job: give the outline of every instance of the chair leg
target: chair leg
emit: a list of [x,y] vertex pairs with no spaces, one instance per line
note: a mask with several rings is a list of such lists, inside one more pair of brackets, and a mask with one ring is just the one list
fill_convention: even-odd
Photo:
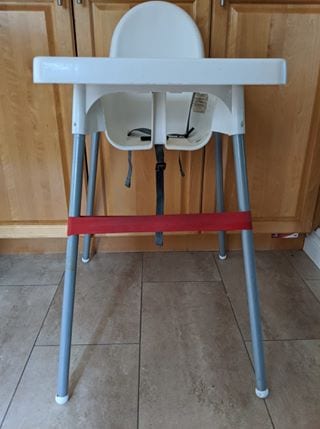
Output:
[[[224,202],[223,179],[223,174],[222,151],[222,137],[221,133],[214,133],[215,145],[215,162],[216,184],[216,211],[219,213],[224,211]],[[218,233],[219,247],[219,251],[218,256],[220,260],[225,260],[227,256],[225,248],[225,231],[219,231]]]
[[[93,215],[94,200],[95,192],[96,181],[97,167],[98,154],[99,150],[99,133],[93,133],[92,136],[91,141],[90,162],[87,200],[86,215],[91,216]],[[88,234],[84,236],[83,247],[83,251],[82,262],[87,264],[90,260],[90,248],[91,236],[92,235]]]
[[[67,402],[69,398],[68,394],[69,372],[73,314],[77,261],[79,235],[68,236],[66,254],[66,262],[64,282],[60,342],[58,377],[56,400],[57,404],[63,404]],[[69,216],[79,216],[80,212],[82,185],[83,166],[85,135],[74,135],[73,151],[72,172],[70,192],[70,197]]]
[[[253,239],[253,234],[252,230],[242,231],[242,242],[247,293],[250,321],[253,354],[256,382],[256,395],[260,398],[266,398],[269,393],[266,382],[263,344],[260,314],[258,290],[256,275],[255,257]],[[233,147],[235,163],[235,168],[237,187],[239,210],[244,212],[250,209],[247,174],[246,169],[245,148],[243,135],[235,135],[233,138]]]

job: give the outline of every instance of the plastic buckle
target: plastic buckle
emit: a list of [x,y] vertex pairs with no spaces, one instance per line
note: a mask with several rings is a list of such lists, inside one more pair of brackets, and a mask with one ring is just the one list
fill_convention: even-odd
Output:
[[166,163],[164,162],[157,162],[156,165],[156,170],[157,172],[162,171],[164,171],[166,167]]

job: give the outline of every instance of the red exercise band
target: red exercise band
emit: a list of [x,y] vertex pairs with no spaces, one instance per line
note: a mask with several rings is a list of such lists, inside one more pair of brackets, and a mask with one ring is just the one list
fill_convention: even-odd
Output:
[[243,230],[248,230],[252,229],[251,214],[249,210],[245,212],[230,212],[203,214],[154,215],[130,216],[90,216],[68,217],[68,235],[91,234],[114,233],[140,232],[175,231],[220,231]]

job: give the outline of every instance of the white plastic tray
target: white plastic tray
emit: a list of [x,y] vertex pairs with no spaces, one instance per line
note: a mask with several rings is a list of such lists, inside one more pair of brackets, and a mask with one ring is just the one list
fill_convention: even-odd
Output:
[[180,89],[184,91],[202,89],[206,86],[219,85],[277,85],[286,83],[286,62],[282,59],[158,59],[110,58],[63,57],[34,57],[33,70],[34,83],[79,84],[104,85],[115,87],[120,86],[123,91],[128,84],[128,89],[159,90],[164,90]]

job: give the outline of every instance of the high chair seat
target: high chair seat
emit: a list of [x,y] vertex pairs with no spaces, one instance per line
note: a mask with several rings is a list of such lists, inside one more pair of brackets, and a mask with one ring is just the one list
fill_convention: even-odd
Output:
[[[178,149],[183,150],[200,148],[209,141],[211,135],[210,126],[212,115],[209,109],[205,109],[202,113],[203,118],[194,118],[199,115],[193,114],[195,103],[193,93],[184,93],[174,94],[170,92],[162,93],[162,97],[149,93],[144,94],[128,93],[118,93],[103,97],[102,104],[106,120],[106,135],[109,142],[119,149],[139,150],[151,148],[153,144],[162,144],[168,149]],[[153,1],[138,5],[127,12],[120,20],[113,32],[110,49],[110,57],[117,58],[144,58],[148,59],[171,58],[204,58],[204,50],[201,36],[197,26],[187,13],[173,4],[160,1]],[[156,140],[151,136],[150,142],[132,134],[130,130],[139,128],[151,129],[151,134],[156,134]],[[155,116],[162,119],[161,130],[156,132],[154,120]],[[188,137],[173,138],[171,134],[183,136],[188,133]],[[159,71],[163,73],[166,67],[159,65]],[[192,123],[197,121],[197,129]],[[193,128],[192,134],[187,132]],[[144,70],[140,69],[141,75]]]

